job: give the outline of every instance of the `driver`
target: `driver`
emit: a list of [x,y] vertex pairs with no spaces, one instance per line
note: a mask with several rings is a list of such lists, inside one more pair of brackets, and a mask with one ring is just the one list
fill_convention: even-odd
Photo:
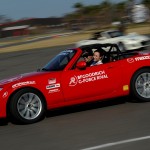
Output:
[[82,55],[82,56],[84,59],[86,63],[87,67],[91,66],[91,65],[93,62],[94,61],[93,56],[93,51],[91,50],[87,50],[89,51],[85,51]]

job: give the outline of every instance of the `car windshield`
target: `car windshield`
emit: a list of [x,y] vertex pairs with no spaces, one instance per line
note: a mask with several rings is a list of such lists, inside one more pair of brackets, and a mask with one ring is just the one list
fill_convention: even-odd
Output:
[[111,38],[123,36],[125,35],[121,32],[119,31],[111,31],[107,33],[109,34]]
[[71,59],[72,59],[76,52],[75,50],[65,50],[61,52],[57,55],[51,60],[50,59],[49,63],[45,65],[42,69],[44,71],[60,71],[64,69]]

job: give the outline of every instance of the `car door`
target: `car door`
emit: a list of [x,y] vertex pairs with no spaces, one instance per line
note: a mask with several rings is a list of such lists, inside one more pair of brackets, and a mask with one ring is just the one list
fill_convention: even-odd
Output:
[[62,87],[64,95],[65,100],[68,101],[79,99],[83,99],[89,97],[87,98],[97,97],[100,99],[103,97],[107,97],[107,95],[110,95],[120,86],[121,82],[121,70],[120,72],[121,67],[122,66],[115,62],[111,62],[113,63],[102,64],[102,65],[88,67],[84,70],[79,70],[77,69],[65,71],[62,73],[61,82]]

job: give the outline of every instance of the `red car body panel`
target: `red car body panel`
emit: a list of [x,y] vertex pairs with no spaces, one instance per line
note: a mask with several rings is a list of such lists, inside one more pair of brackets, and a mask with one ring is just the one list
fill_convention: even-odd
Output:
[[22,88],[30,87],[38,90],[42,94],[46,101],[47,109],[51,109],[65,106],[78,104],[82,103],[89,102],[122,96],[128,95],[130,91],[130,83],[134,73],[138,70],[145,67],[150,67],[150,53],[144,54],[140,54],[133,57],[127,58],[120,60],[100,65],[96,66],[88,67],[84,70],[76,69],[71,69],[76,62],[79,58],[82,52],[81,48],[77,48],[76,51],[77,51],[75,55],[67,65],[63,71],[38,72],[34,72],[20,75],[10,79],[2,80],[0,83],[0,87],[4,88],[0,92],[0,118],[7,116],[7,105],[13,93]]

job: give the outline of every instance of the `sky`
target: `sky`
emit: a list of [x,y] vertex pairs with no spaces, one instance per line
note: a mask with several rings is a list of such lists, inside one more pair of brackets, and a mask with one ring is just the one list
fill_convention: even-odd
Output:
[[[60,17],[65,15],[66,14],[74,11],[73,5],[78,2],[80,2],[85,5],[92,5],[99,4],[104,1],[102,0],[0,0],[0,15],[4,15],[8,18],[10,18],[14,20],[17,20],[25,18],[37,18],[56,17]],[[126,0],[108,0],[111,2],[119,2],[124,1]]]

